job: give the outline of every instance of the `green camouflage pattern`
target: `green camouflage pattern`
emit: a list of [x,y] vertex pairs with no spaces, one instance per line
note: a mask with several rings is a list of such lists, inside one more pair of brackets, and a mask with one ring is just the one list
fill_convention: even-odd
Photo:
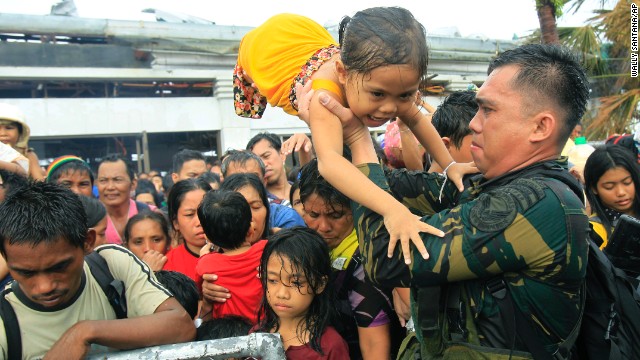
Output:
[[[561,180],[527,178],[528,168],[487,181],[481,177],[473,178],[472,185],[460,195],[450,181],[445,184],[441,203],[438,199],[444,178],[441,174],[396,170],[387,178],[379,164],[359,165],[359,170],[380,187],[392,194],[413,212],[422,216],[423,221],[445,232],[444,239],[424,233],[422,238],[431,258],[424,260],[412,245],[412,261],[410,266],[405,265],[398,245],[392,258],[387,258],[388,234],[381,216],[358,204],[353,204],[353,213],[366,272],[374,283],[387,287],[410,287],[414,289],[450,283],[461,283],[464,290],[467,306],[474,324],[465,324],[477,338],[469,339],[469,343],[497,348],[510,348],[502,337],[488,339],[483,332],[484,324],[492,323],[503,331],[498,308],[492,296],[484,293],[486,281],[503,273],[516,306],[525,314],[531,314],[531,323],[543,344],[551,349],[569,335],[580,315],[580,289],[586,272],[588,219],[581,200],[567,187],[566,196],[560,198],[543,182]],[[573,230],[568,217],[577,217],[584,226]],[[566,159],[559,159],[550,165],[566,167]],[[450,342],[445,353],[450,353],[454,346]],[[523,349],[523,344],[517,342],[516,349]],[[419,330],[418,338],[424,343]]]

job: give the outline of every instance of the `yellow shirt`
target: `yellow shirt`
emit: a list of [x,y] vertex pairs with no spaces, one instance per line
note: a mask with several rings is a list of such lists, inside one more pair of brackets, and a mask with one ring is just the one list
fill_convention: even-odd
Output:
[[353,255],[358,247],[358,241],[355,228],[353,230],[337,247],[330,251],[330,257],[333,270],[345,270],[348,266],[351,260]]
[[280,14],[272,17],[264,23],[246,34],[241,41],[238,56],[238,63],[255,84],[262,96],[266,97],[271,106],[282,107],[286,113],[297,115],[297,111],[290,105],[289,94],[294,78],[301,72],[302,68],[315,52],[321,49],[338,44],[326,29],[314,21],[306,17],[293,14]]

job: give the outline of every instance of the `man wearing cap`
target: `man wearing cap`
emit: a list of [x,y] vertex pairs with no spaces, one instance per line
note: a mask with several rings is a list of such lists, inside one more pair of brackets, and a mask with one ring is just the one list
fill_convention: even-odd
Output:
[[72,192],[89,197],[93,197],[93,191],[94,176],[88,164],[79,157],[71,155],[66,155],[55,159],[48,167],[46,179],[47,182],[59,184],[70,189]]

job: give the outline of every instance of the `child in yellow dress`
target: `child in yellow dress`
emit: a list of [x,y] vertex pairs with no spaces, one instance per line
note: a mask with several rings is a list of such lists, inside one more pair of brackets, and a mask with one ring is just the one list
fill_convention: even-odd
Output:
[[[297,115],[296,87],[311,81],[315,94],[309,107],[309,123],[320,172],[326,180],[351,199],[382,215],[390,235],[390,253],[398,239],[411,239],[424,257],[429,257],[418,233],[423,231],[442,236],[442,232],[421,222],[403,205],[370,181],[342,156],[343,130],[341,121],[319,103],[318,94],[326,92],[352,110],[356,117],[369,127],[378,127],[397,117],[406,123],[430,155],[445,169],[444,173],[462,190],[462,176],[475,170],[468,164],[455,164],[432,124],[415,104],[419,87],[426,74],[428,52],[424,27],[407,10],[397,7],[376,7],[357,12],[352,18],[346,17],[341,21],[339,33],[340,47],[327,30],[312,20],[302,16],[291,14],[276,15],[245,35],[240,44],[238,62],[234,71],[234,90],[236,113],[241,116],[260,118],[267,102],[293,115]],[[406,263],[410,262],[408,248],[403,248]]]

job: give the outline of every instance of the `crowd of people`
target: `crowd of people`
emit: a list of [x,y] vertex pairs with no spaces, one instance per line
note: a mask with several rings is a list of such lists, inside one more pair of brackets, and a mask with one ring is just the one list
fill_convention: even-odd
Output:
[[[306,17],[288,14],[275,16],[243,37],[234,74],[235,109],[239,116],[260,117],[269,103],[308,123],[312,135],[295,134],[283,143],[279,136],[265,131],[248,140],[245,149],[228,150],[220,159],[205,158],[200,151],[185,149],[173,155],[173,167],[167,172],[135,173],[127,156],[105,154],[95,171],[80,157],[67,154],[54,160],[43,175],[36,166],[38,156],[28,148],[29,128],[16,110],[0,119],[0,141],[16,151],[0,160],[0,275],[3,285],[0,308],[5,336],[0,335],[0,358],[81,358],[93,353],[269,332],[280,335],[287,359],[569,358],[564,346],[582,319],[588,241],[593,238],[604,249],[621,214],[640,218],[640,158],[623,144],[604,144],[593,151],[581,172],[569,172],[572,162],[561,152],[581,130],[590,87],[584,70],[570,50],[554,45],[524,45],[500,54],[489,64],[487,79],[479,89],[450,93],[436,109],[425,106],[418,93],[427,70],[428,51],[424,27],[402,8],[371,8],[342,19],[338,43],[325,29]],[[83,260],[93,253],[104,259],[116,286],[104,287],[97,267]],[[383,145],[367,129],[392,121]],[[286,157],[297,156],[302,166],[287,172]],[[499,302],[505,295],[512,300],[511,313],[505,313]]]

